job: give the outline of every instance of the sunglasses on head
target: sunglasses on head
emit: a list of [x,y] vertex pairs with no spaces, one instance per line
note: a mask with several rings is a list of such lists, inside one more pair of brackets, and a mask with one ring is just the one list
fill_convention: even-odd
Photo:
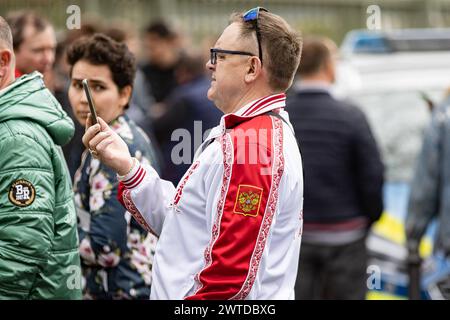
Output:
[[248,10],[242,17],[244,22],[252,22],[254,25],[257,38],[258,46],[259,58],[262,64],[263,61],[262,58],[261,35],[258,26],[258,19],[260,11],[270,12],[268,10],[262,7],[255,7],[255,8]]

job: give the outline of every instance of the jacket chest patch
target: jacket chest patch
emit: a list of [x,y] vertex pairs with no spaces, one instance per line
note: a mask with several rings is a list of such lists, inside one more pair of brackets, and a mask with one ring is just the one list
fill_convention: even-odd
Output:
[[12,184],[10,188],[8,197],[9,197],[10,202],[17,206],[22,207],[26,207],[30,205],[34,202],[36,193],[33,185],[29,181],[22,179],[18,179]]
[[235,199],[234,213],[241,214],[245,216],[249,216],[256,217],[258,214],[262,198],[263,189],[255,186],[247,185],[239,185],[236,200]]

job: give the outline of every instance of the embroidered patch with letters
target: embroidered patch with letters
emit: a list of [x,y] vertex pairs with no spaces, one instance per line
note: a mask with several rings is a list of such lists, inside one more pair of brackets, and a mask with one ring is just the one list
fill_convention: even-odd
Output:
[[239,185],[236,199],[234,209],[234,213],[241,214],[245,216],[249,216],[256,217],[258,214],[262,198],[263,189],[255,186],[247,185]]
[[11,186],[9,192],[9,200],[15,205],[21,207],[26,207],[30,205],[34,202],[36,193],[33,185],[28,181],[24,179],[17,179]]

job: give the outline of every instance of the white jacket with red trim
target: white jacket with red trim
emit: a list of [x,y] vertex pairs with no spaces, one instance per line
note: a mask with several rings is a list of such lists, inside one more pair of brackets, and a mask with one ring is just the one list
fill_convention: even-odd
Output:
[[293,299],[299,257],[302,225],[303,183],[301,158],[291,126],[277,117],[264,114],[269,111],[275,111],[288,122],[288,115],[283,109],[285,105],[285,94],[277,94],[254,101],[243,107],[236,113],[223,116],[219,126],[213,128],[208,137],[197,152],[193,163],[176,188],[169,182],[161,179],[153,168],[137,164],[127,176],[120,178],[119,199],[141,224],[159,237],[153,265],[151,299]]

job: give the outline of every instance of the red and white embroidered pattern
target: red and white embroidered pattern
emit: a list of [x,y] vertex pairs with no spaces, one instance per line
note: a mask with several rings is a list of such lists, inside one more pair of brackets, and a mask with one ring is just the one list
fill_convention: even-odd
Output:
[[137,222],[149,232],[153,234],[158,237],[160,236],[147,224],[147,223],[139,211],[134,204],[131,198],[131,191],[127,189],[125,189],[123,193],[123,201],[125,206],[130,214],[135,218]]
[[282,122],[280,119],[271,117],[274,128],[274,148],[275,152],[273,157],[274,161],[271,190],[270,190],[268,202],[266,210],[253,254],[250,263],[249,273],[240,291],[236,295],[231,298],[231,300],[243,300],[248,296],[255,281],[262,255],[263,254],[268,235],[278,201],[278,196],[279,186],[284,169],[283,144]]
[[192,174],[199,165],[199,161],[197,161],[193,163],[185,176],[182,181],[179,185],[177,189],[176,193],[172,202],[169,206],[177,208],[175,207],[177,206],[180,199],[185,185],[188,180]]
[[212,261],[212,248],[216,240],[218,239],[220,231],[220,225],[223,213],[224,206],[231,178],[233,159],[233,146],[231,140],[230,134],[226,134],[219,139],[222,146],[224,171],[222,183],[221,192],[217,205],[217,213],[215,221],[212,230],[212,234],[211,239],[209,244],[206,248],[204,252],[204,256],[205,262],[204,268],[195,276],[195,280],[197,284],[197,288],[195,294],[204,286],[201,282],[200,277],[201,272],[206,269],[211,265]]

